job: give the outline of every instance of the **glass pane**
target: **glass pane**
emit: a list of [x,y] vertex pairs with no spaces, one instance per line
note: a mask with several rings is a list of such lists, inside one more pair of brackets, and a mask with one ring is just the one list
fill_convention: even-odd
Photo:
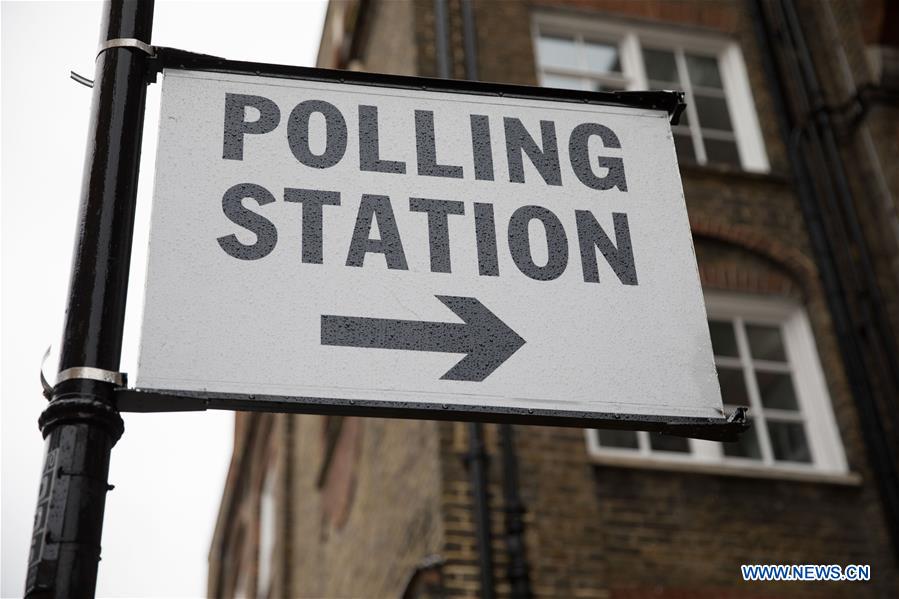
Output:
[[704,142],[708,162],[730,164],[737,166],[741,164],[738,150],[735,142],[730,140],[722,140],[703,137],[703,144]]
[[732,131],[732,126],[726,101],[723,97],[715,97],[698,94],[694,94],[693,97],[696,107],[701,127],[726,131]]
[[624,448],[633,449],[638,449],[637,433],[635,431],[615,430],[598,430],[599,442],[602,447]]
[[768,420],[767,425],[775,460],[807,463],[811,462],[810,452],[802,423],[792,422],[779,422]]
[[583,89],[582,80],[578,78],[552,74],[543,74],[542,79],[542,85],[545,87],[572,89]]
[[673,53],[669,51],[644,49],[643,54],[647,78],[653,80],[675,83],[680,81]]
[[730,321],[723,321],[709,320],[709,326],[714,355],[718,356],[735,357],[739,356],[733,323]]
[[786,362],[787,360],[782,339],[780,328],[775,326],[770,326],[747,324],[746,331],[751,354],[754,359]]
[[660,434],[650,434],[650,446],[655,451],[662,451],[682,453],[689,453],[690,450],[687,438]]
[[619,53],[617,45],[586,41],[585,46],[586,67],[592,72],[607,73],[617,73],[621,72]]
[[725,456],[747,458],[761,460],[761,453],[758,440],[756,427],[752,427],[740,435],[739,440],[735,442],[722,443],[723,451]]
[[680,134],[676,132],[674,134],[674,139],[678,161],[681,163],[685,162],[696,163],[696,156],[692,138],[689,134]]
[[756,371],[756,379],[758,384],[762,405],[766,408],[789,410],[798,410],[793,384],[789,373],[784,373]]
[[737,406],[748,406],[749,402],[743,370],[736,368],[728,368],[719,366],[717,367],[719,383],[721,390],[723,401],[726,404]]
[[686,56],[687,68],[691,83],[695,86],[701,86],[717,88],[722,88],[722,84],[719,71],[717,58],[704,56],[699,56],[687,54]]
[[538,41],[538,55],[542,67],[553,66],[567,68],[577,68],[579,64],[577,53],[577,48],[573,39],[559,36],[548,36],[542,35]]

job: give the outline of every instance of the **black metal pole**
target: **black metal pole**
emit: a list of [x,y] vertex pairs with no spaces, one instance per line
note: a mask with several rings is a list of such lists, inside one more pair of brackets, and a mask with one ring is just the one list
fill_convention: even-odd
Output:
[[147,80],[146,75],[154,5],[153,0],[114,0],[106,3],[95,70],[92,107],[81,194],[81,202],[58,369],[71,377],[56,384],[49,404],[39,421],[47,450],[39,492],[25,588],[26,597],[86,597],[95,594],[102,527],[111,449],[123,432],[123,424],[113,401],[114,382],[107,382],[104,372],[115,373],[119,368],[133,230]]

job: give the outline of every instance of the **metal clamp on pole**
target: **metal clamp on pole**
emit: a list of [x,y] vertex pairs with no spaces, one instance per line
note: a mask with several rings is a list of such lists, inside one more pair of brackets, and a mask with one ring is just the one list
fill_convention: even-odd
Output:
[[52,349],[52,345],[48,346],[42,358],[40,366],[40,380],[43,391],[43,395],[48,401],[52,399],[53,385],[49,383],[44,373],[44,366],[48,357],[50,356]]
[[116,387],[125,387],[127,384],[127,374],[125,373],[111,371],[93,367],[72,367],[59,372],[57,376],[56,384],[73,379],[86,379],[115,384]]
[[100,45],[96,57],[98,58],[104,52],[110,49],[117,48],[131,48],[139,50],[151,57],[155,56],[156,51],[155,47],[135,38],[117,38],[108,40]]
[[48,400],[52,399],[53,390],[56,385],[67,380],[78,379],[85,379],[114,384],[118,388],[123,388],[127,386],[127,373],[111,371],[93,367],[74,367],[68,368],[58,373],[54,382],[50,383],[44,373],[44,365],[51,352],[52,346],[49,346],[45,352],[41,362],[40,373],[40,379],[43,390],[44,397]]

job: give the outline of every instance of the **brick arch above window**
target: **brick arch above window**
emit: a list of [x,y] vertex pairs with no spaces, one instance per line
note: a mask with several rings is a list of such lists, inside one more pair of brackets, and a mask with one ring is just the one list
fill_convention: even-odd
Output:
[[694,237],[694,246],[703,290],[711,290],[784,297],[800,301],[804,298],[801,285],[792,272],[780,264],[759,253],[728,241],[707,237]]
[[[797,249],[779,241],[762,231],[743,225],[738,225],[705,217],[690,217],[692,235],[697,242],[705,239],[721,242],[744,249],[780,266],[787,274],[792,283],[798,284],[800,293],[782,281],[783,273],[771,280],[763,279],[758,274],[754,277],[746,273],[707,272],[705,276],[710,278],[709,286],[721,289],[762,293],[775,293],[792,296],[803,295],[807,298],[820,292],[820,285],[816,268],[812,259]],[[721,286],[722,281],[726,286],[732,280],[733,287]],[[702,277],[702,264],[699,271]],[[772,288],[766,289],[769,284]]]

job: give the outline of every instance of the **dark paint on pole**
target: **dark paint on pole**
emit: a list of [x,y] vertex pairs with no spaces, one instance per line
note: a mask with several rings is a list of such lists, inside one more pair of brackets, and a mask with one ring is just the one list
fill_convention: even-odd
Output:
[[[60,354],[59,371],[86,367],[115,372],[119,369],[136,200],[149,56],[135,43],[130,47],[111,47],[100,52],[96,60],[90,123],[81,194],[81,202]],[[111,487],[107,482],[111,449],[123,432],[123,423],[114,404],[114,383],[87,378],[84,372],[55,385],[50,403],[38,421],[47,446],[37,505],[25,590],[26,597],[90,597],[95,594],[106,493]],[[114,0],[105,4],[100,44],[116,39],[135,39],[150,44],[154,5],[153,0]]]

